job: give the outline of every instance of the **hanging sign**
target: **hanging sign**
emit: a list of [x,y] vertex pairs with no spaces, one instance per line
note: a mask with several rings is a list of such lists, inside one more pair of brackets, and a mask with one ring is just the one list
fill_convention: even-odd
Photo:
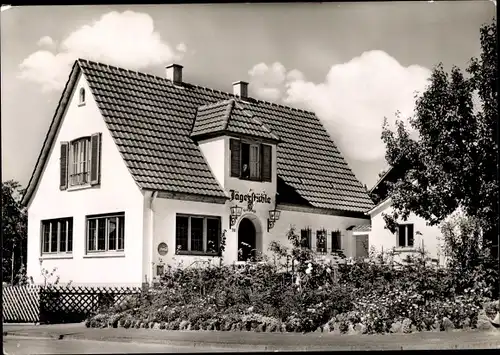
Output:
[[162,242],[158,245],[157,251],[158,249],[158,253],[162,256],[165,256],[168,252],[168,247],[166,243]]

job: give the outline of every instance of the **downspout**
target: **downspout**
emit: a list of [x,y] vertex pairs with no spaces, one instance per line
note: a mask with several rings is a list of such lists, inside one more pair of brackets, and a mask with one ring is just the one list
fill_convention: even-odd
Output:
[[154,224],[155,216],[154,201],[155,201],[158,194],[158,191],[154,191],[151,196],[149,203],[150,215],[150,231],[149,235],[151,243],[149,250],[150,254],[151,268],[150,286],[154,285],[153,284],[153,280],[155,276],[155,263],[153,259],[154,257]]

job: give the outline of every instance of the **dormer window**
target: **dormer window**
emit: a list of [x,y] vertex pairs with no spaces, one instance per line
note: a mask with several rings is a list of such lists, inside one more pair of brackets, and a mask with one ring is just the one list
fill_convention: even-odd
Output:
[[85,103],[85,90],[84,88],[80,88],[79,93],[79,105],[84,105]]
[[235,139],[230,139],[231,159],[231,176],[255,181],[263,181],[272,182],[272,148],[270,145],[251,142],[246,142]]

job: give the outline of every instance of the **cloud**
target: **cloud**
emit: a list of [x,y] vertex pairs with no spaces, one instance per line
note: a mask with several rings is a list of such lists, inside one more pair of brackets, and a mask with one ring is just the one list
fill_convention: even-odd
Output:
[[[62,41],[58,52],[54,53],[46,50],[40,50],[33,53],[23,60],[20,66],[20,78],[32,81],[41,85],[44,91],[58,90],[63,87],[68,77],[71,66],[76,58],[82,58],[103,62],[107,64],[119,66],[134,70],[138,70],[148,66],[164,64],[181,58],[183,54],[175,51],[170,45],[162,40],[159,33],[154,30],[154,23],[151,17],[147,14],[129,11],[121,12],[112,12],[105,14],[98,20],[93,23],[81,27],[70,34]],[[48,36],[41,38],[39,42],[48,43]]]
[[279,93],[273,92],[276,101],[279,97],[285,104],[313,111],[320,118],[342,152],[351,159],[370,161],[384,159],[385,147],[380,139],[384,117],[388,118],[390,123],[394,121],[396,112],[400,111],[403,120],[413,113],[415,101],[415,91],[422,92],[424,91],[431,73],[429,69],[416,65],[405,67],[387,53],[377,50],[365,52],[345,63],[332,66],[323,82],[317,83],[307,81],[299,70],[291,70],[286,75],[279,64],[274,67],[280,70],[272,70],[262,62],[250,70],[252,78],[250,87],[254,85],[252,73],[257,76],[257,88],[254,92],[265,100],[266,92],[262,91],[260,84],[264,80],[263,76],[269,75],[273,78],[285,78],[274,87]]
[[265,100],[271,101],[275,101],[279,99],[286,80],[286,69],[280,62],[276,62],[269,66],[264,63],[260,63],[251,68],[248,73],[251,78],[251,84],[250,89],[254,95]]
[[37,43],[38,46],[43,47],[49,47],[49,48],[54,46],[55,44],[54,40],[49,36],[42,36]]
[[182,42],[180,43],[176,46],[176,50],[179,52],[183,53],[187,52],[187,47],[185,43]]

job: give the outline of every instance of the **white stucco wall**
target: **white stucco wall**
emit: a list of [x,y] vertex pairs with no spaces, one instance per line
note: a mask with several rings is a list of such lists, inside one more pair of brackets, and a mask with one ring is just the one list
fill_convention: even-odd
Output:
[[[202,215],[207,216],[221,217],[221,224],[222,230],[228,229],[229,219],[227,209],[227,205],[202,202],[179,200],[160,198],[156,198],[153,203],[154,218],[153,227],[152,263],[151,266],[152,269],[161,262],[165,264],[176,265],[180,263],[185,266],[189,266],[194,262],[198,260],[209,260],[218,263],[220,259],[209,256],[176,255],[176,237],[176,214]],[[165,256],[161,256],[157,250],[158,245],[163,242],[168,245],[168,251]],[[233,248],[234,240],[227,235],[227,244],[226,249]],[[156,272],[154,272],[153,277],[155,276]]]
[[[291,211],[282,210],[280,220],[276,222],[274,227],[267,233],[267,225],[268,211],[271,205],[274,206],[274,197],[271,204],[256,204],[253,212],[245,211],[237,220],[233,228],[229,229],[229,209],[235,202],[229,202],[224,205],[218,204],[157,198],[154,203],[154,227],[153,260],[155,264],[162,262],[166,264],[176,265],[180,263],[184,266],[188,266],[199,260],[209,260],[214,263],[219,263],[219,259],[209,256],[175,255],[175,239],[176,221],[175,217],[177,213],[198,215],[221,216],[222,230],[226,229],[226,247],[223,259],[225,264],[230,264],[237,261],[238,255],[238,228],[241,221],[245,218],[250,218],[256,227],[258,236],[257,247],[265,254],[272,256],[268,249],[271,241],[278,241],[285,245],[290,246],[287,236],[288,229],[293,225],[300,236],[300,228],[311,227],[313,233],[311,242],[314,249],[316,245],[316,230],[325,228],[328,234],[327,241],[327,250],[331,252],[331,231],[341,230],[342,239],[342,248],[348,257],[354,254],[355,241],[351,233],[345,230],[351,225],[370,224],[367,219]],[[157,251],[157,245],[162,242],[168,243],[168,255],[160,256]],[[246,203],[236,203],[244,208]]]
[[[255,224],[257,235],[257,249],[266,254],[271,255],[268,249],[271,241],[278,241],[285,245],[290,246],[286,235],[290,227],[294,225],[299,235],[302,228],[312,227],[312,245],[315,250],[316,243],[316,230],[325,228],[328,234],[327,241],[327,249],[331,252],[331,231],[341,230],[342,239],[342,247],[347,256],[354,255],[355,241],[351,233],[345,230],[350,226],[370,223],[369,218],[356,218],[281,209],[281,216],[272,229],[267,232],[267,222],[270,210],[276,208],[276,185],[277,181],[276,160],[276,145],[272,146],[273,163],[272,168],[272,182],[265,182],[242,180],[230,176],[230,137],[223,137],[218,139],[205,141],[199,144],[204,155],[214,174],[223,187],[229,199],[224,205],[210,203],[157,198],[154,203],[154,220],[153,263],[157,264],[161,261],[166,264],[175,265],[182,262],[182,265],[187,266],[198,260],[209,260],[218,264],[219,259],[209,256],[175,255],[175,217],[177,213],[197,215],[220,216],[222,223],[222,230],[226,230],[226,246],[223,258],[225,263],[232,263],[238,260],[238,229],[241,222],[244,218],[249,218]],[[234,196],[251,194],[266,195],[266,201],[256,202],[251,210],[248,210],[248,202],[231,198]],[[238,206],[242,208],[242,214],[236,221],[235,226],[229,227],[230,206]],[[157,245],[164,241],[169,247],[168,254],[162,258],[157,251]]]
[[[114,285],[138,285],[142,282],[143,222],[143,195],[134,181],[121,157],[92,96],[84,78],[81,76],[69,104],[37,188],[28,207],[28,253],[27,272],[37,282],[43,282],[40,272],[42,267],[49,270],[55,267],[62,283],[72,280],[74,284],[95,285],[99,284]],[[68,141],[97,132],[102,132],[101,179],[101,186],[71,191],[59,191],[60,158],[60,141]],[[125,211],[125,251],[123,256],[113,257],[99,255],[85,256],[86,215]],[[71,256],[41,256],[41,220],[73,216],[73,252]],[[86,89],[86,105],[78,107],[78,91],[81,87]]]
[[[314,251],[316,247],[316,231],[325,229],[327,233],[327,252],[330,253],[332,248],[331,233],[338,230],[341,232],[341,247],[347,257],[354,256],[355,240],[350,231],[345,230],[352,225],[369,225],[370,221],[366,219],[340,216],[290,211],[281,211],[280,220],[276,222],[274,228],[271,230],[272,234],[268,237],[268,242],[275,240],[284,243],[288,243],[286,235],[291,225],[294,226],[298,235],[300,235],[300,229],[310,227],[312,231],[311,243]],[[269,246],[266,246],[266,251]]]
[[[428,226],[426,220],[411,213],[406,221],[398,220],[397,223],[414,224],[414,249],[423,246],[425,250],[429,252],[429,257],[439,259],[440,264],[444,261],[441,252],[440,243],[441,231],[439,226]],[[377,208],[371,214],[371,218],[372,226],[369,235],[369,241],[370,247],[374,247],[376,251],[380,252],[382,248],[387,251],[397,246],[397,234],[392,234],[389,230],[385,228],[385,222],[383,218],[384,213],[388,214],[392,213],[393,209],[390,204],[390,199]],[[401,253],[399,257],[404,257],[408,253]]]
[[221,186],[224,186],[225,180],[225,166],[226,160],[223,158],[225,153],[226,139],[225,137],[218,137],[211,139],[202,141],[199,144],[200,149],[213,173],[213,174]]

